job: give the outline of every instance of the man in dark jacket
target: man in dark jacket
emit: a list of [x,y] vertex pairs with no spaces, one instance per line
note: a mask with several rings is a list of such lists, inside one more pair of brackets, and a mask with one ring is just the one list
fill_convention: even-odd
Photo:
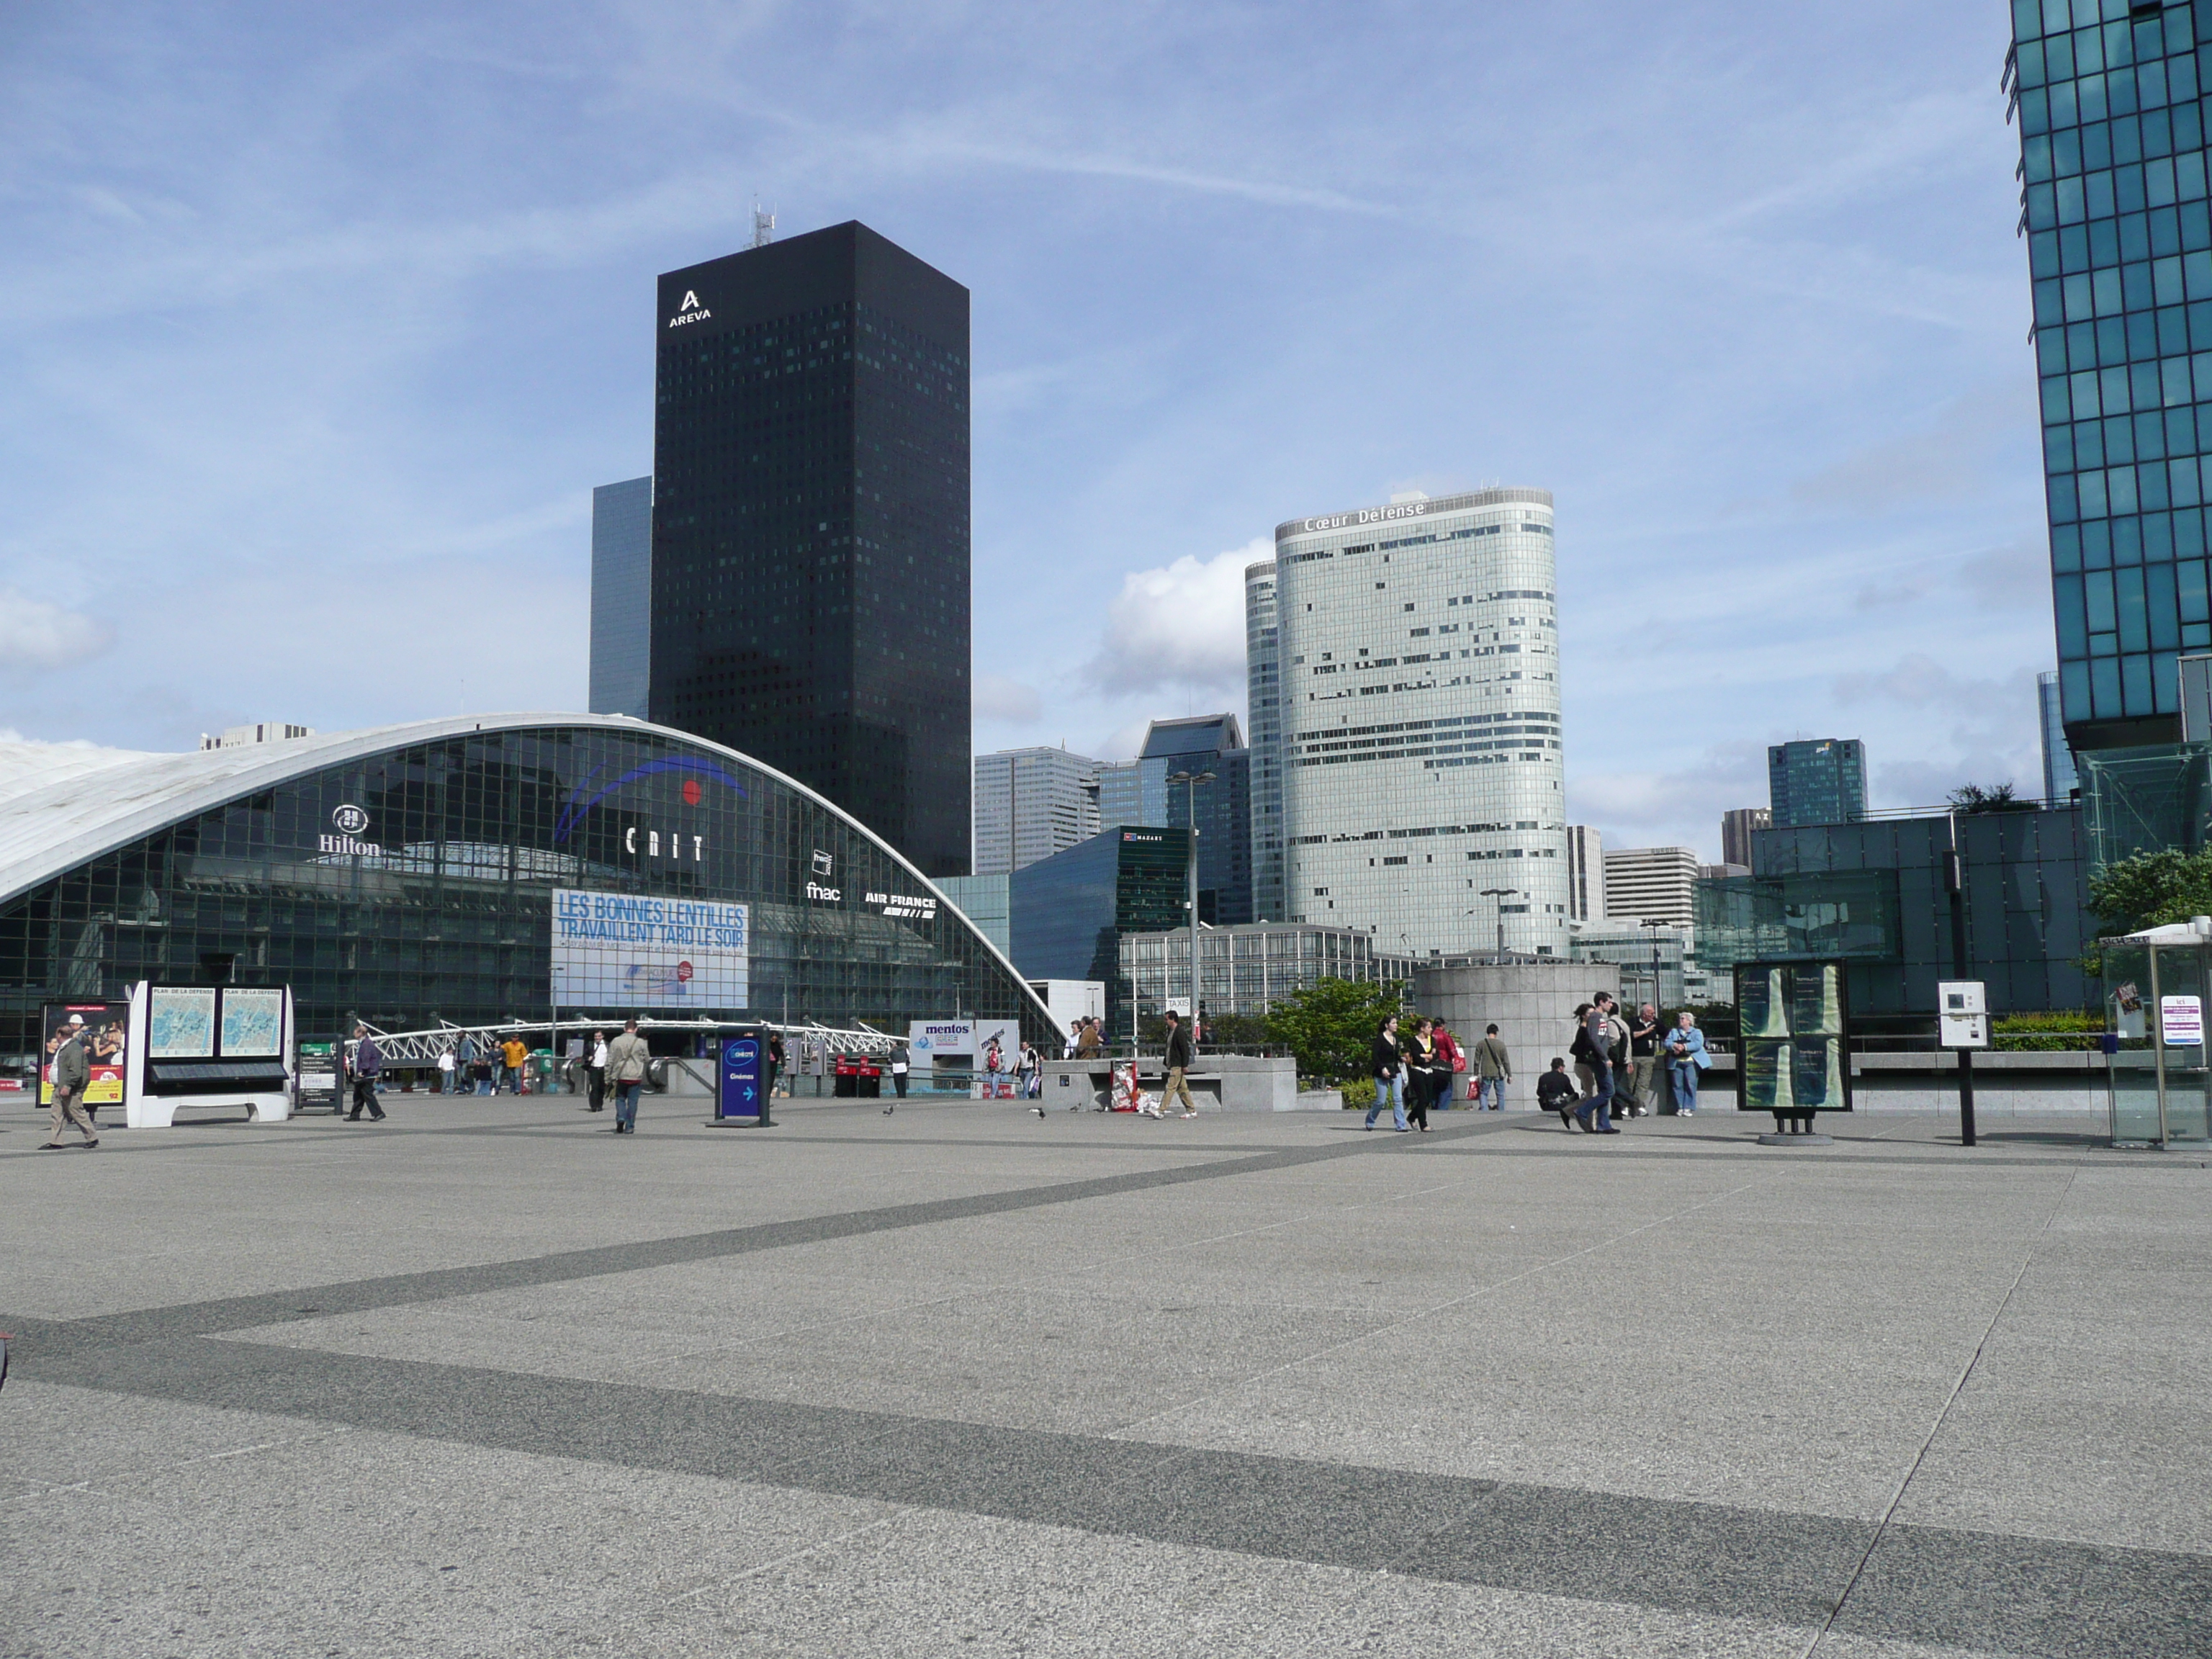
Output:
[[1164,1065],[1166,1073],[1159,1103],[1163,1116],[1179,1093],[1185,1109],[1182,1115],[1186,1120],[1198,1115],[1194,1098],[1186,1081],[1186,1074],[1194,1063],[1194,1046],[1189,1034],[1181,1024],[1177,1012],[1171,1008],[1165,1012],[1166,1031]]
[[365,1107],[374,1121],[386,1117],[377,1099],[376,1085],[381,1065],[380,1052],[365,1024],[356,1025],[355,1050],[352,1061],[352,1108],[347,1121],[358,1121]]
[[1370,1073],[1375,1083],[1375,1098],[1365,1118],[1364,1128],[1370,1131],[1386,1103],[1394,1106],[1394,1128],[1401,1133],[1409,1130],[1404,1099],[1404,1076],[1397,1036],[1397,1018],[1392,1015],[1380,1022],[1370,1053]]
[[53,1054],[52,1080],[52,1129],[42,1149],[63,1150],[62,1137],[68,1124],[74,1122],[82,1133],[84,1147],[91,1150],[100,1144],[91,1120],[82,1101],[89,1079],[89,1044],[82,1016],[72,1014],[62,1031],[62,1040]]

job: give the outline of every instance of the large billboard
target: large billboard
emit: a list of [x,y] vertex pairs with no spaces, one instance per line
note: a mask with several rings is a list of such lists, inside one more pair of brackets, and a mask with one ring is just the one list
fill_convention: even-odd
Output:
[[563,1008],[742,1010],[750,1005],[748,905],[556,888],[551,913],[552,1000]]

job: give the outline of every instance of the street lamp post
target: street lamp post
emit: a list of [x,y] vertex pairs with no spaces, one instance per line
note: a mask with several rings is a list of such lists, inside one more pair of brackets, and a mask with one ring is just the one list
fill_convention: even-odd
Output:
[[[1522,890],[1509,889],[1480,889],[1481,896],[1492,897],[1498,902],[1495,906],[1498,937],[1497,954],[1499,963],[1503,963],[1505,953],[1504,912],[1503,901],[1504,897],[1520,896]],[[1479,912],[1470,910],[1465,914],[1474,915]]]
[[1662,1002],[1661,986],[1661,935],[1659,930],[1672,926],[1666,921],[1646,919],[1639,923],[1642,927],[1652,930],[1650,934],[1652,949],[1651,960],[1652,985],[1651,1000],[1656,1007]]
[[[1170,774],[1164,781],[1169,786],[1182,782],[1186,787],[1188,841],[1187,859],[1188,920],[1189,931],[1190,997],[1188,1011],[1194,1044],[1198,1041],[1197,1024],[1200,978],[1198,902],[1197,830],[1195,825],[1195,787],[1215,781],[1217,775],[1210,771],[1195,773],[1185,770]],[[1167,986],[1164,966],[1164,1000]]]

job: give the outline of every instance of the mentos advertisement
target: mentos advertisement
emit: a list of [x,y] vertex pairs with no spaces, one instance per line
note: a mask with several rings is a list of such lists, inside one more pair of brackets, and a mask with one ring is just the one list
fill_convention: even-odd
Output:
[[128,1007],[125,1002],[88,1001],[45,1006],[40,1066],[40,1104],[52,1104],[53,1057],[74,1024],[80,1021],[87,1036],[89,1078],[82,1103],[91,1107],[120,1103],[123,1100]]

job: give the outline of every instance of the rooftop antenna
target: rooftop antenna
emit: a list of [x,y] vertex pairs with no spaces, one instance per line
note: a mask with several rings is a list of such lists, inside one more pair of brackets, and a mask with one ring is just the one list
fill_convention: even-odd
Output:
[[757,198],[753,204],[752,213],[753,232],[751,247],[757,249],[772,242],[777,217],[773,209],[763,211]]

